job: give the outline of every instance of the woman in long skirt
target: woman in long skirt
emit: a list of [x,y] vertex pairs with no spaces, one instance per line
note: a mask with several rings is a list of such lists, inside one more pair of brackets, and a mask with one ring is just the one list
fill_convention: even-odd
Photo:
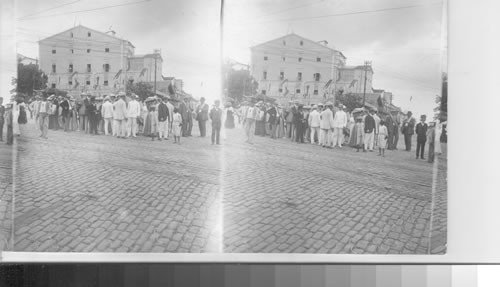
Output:
[[151,104],[149,107],[149,110],[146,118],[144,130],[144,135],[150,137],[151,137],[153,141],[155,137],[158,136],[158,116],[155,105]]

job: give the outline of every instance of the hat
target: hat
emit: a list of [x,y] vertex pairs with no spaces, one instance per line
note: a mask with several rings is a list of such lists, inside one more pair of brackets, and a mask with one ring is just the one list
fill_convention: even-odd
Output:
[[325,105],[322,103],[318,103],[317,105],[318,107],[322,107]]
[[328,102],[327,101],[326,106],[333,106],[333,103],[332,102]]
[[317,105],[313,105],[312,108],[313,109],[317,109]]

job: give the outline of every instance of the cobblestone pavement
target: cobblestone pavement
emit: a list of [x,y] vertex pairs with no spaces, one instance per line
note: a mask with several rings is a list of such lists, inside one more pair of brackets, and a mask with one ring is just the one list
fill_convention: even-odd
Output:
[[284,139],[257,138],[256,143],[249,147],[243,143],[244,139],[240,137],[238,144],[228,144],[224,154],[226,166],[223,179],[224,201],[224,252],[351,253],[405,254],[444,253],[446,249],[446,216],[447,208],[446,185],[446,153],[440,156],[434,165],[422,160],[416,160],[414,152],[403,151],[402,143],[397,151],[388,151],[385,158],[377,156],[376,152],[360,153],[348,147],[330,150],[308,144],[296,144]]
[[[39,138],[33,124],[27,124],[13,152],[17,152],[14,171],[15,189],[14,251],[121,252],[221,252],[360,253],[413,253],[445,253],[446,235],[446,156],[441,155],[436,169],[425,161],[415,160],[413,152],[389,151],[384,159],[373,153],[357,153],[349,148],[329,150],[307,144],[296,144],[284,139],[256,138],[254,145],[245,143],[244,132],[239,128],[227,131],[221,146],[211,146],[209,138],[198,138],[194,127],[194,137],[182,139],[182,145],[173,145],[172,140],[160,142],[141,137],[127,140],[103,136],[92,136],[77,132],[50,131],[48,141]],[[12,184],[2,182],[2,200],[12,198]],[[435,188],[434,198],[432,191],[433,181]],[[9,234],[8,227],[2,233]]]

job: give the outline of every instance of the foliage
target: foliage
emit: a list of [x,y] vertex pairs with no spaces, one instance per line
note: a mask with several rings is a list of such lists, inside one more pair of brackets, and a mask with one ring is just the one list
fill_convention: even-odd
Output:
[[251,96],[257,94],[258,83],[250,74],[249,70],[236,70],[226,64],[225,70],[224,87],[225,95],[230,98],[237,102],[242,102],[245,96]]
[[48,77],[39,69],[38,65],[31,64],[27,65],[21,64],[23,63],[18,63],[17,78],[12,78],[12,83],[16,88],[16,93],[21,93],[26,95],[26,101],[29,101],[34,95],[34,90],[41,90],[45,89],[47,85]]
[[133,93],[139,96],[140,100],[144,100],[149,97],[154,96],[154,87],[150,83],[142,82],[132,83],[134,82],[129,82],[127,83],[126,92],[127,96],[129,96]]
[[437,105],[434,109],[435,115],[435,119],[440,119],[440,121],[446,121],[447,119],[447,75],[448,74],[444,73],[442,79],[442,85],[441,96],[437,95],[436,98],[436,103]]
[[354,110],[355,108],[359,108],[363,106],[362,104],[362,100],[361,96],[357,95],[358,94],[348,93],[344,94],[342,89],[339,92],[338,90],[335,96],[335,101],[337,104],[341,104],[345,106],[346,106],[346,111],[350,112]]

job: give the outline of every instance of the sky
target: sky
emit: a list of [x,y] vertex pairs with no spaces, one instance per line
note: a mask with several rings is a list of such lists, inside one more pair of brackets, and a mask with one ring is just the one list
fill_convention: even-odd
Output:
[[104,1],[94,0],[16,0],[15,28],[16,32],[17,52],[29,57],[38,57],[38,46],[37,41],[80,24],[99,31],[107,32],[110,28],[116,32],[116,36],[130,41],[136,47],[135,54],[142,54],[151,53],[155,49],[161,49],[164,62],[162,68],[164,76],[172,76],[184,80],[184,90],[197,98],[204,97],[210,100],[220,98],[220,0],[193,0],[173,1],[151,0],[108,0]]
[[235,60],[250,65],[250,47],[282,36],[291,32],[315,41],[327,40],[330,47],[340,50],[347,58],[347,65],[363,65],[365,60],[371,61],[374,72],[373,87],[392,92],[394,96],[393,103],[405,110],[411,110],[415,116],[426,114],[428,118],[432,118],[436,95],[440,94],[441,72],[446,70],[446,13],[441,0],[279,0],[273,1],[261,0],[225,0],[223,44],[224,58]]

